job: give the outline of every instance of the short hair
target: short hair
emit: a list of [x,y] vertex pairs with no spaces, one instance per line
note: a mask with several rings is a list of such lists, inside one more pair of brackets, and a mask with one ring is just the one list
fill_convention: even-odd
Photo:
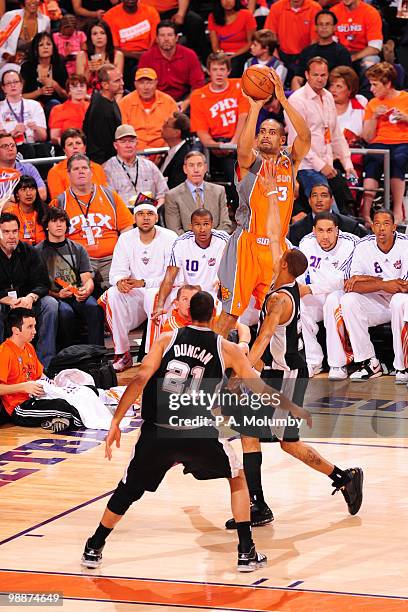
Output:
[[378,214],[385,214],[389,216],[394,224],[395,223],[395,219],[394,214],[391,209],[384,208],[381,208],[377,209],[373,209],[370,216],[371,216],[372,221],[374,222],[375,218]]
[[335,226],[339,227],[337,216],[330,212],[318,212],[320,213],[316,213],[316,214],[313,221],[313,227],[316,227],[318,221],[323,220],[332,221]]
[[191,157],[196,156],[200,156],[203,160],[206,164],[207,163],[207,159],[205,155],[202,151],[196,150],[195,149],[190,151],[185,155],[184,160],[184,165]]
[[324,58],[320,56],[316,56],[309,59],[306,64],[306,71],[309,72],[311,64],[316,63],[320,64],[324,64],[328,67],[327,68],[329,67],[328,61]]
[[22,78],[20,73],[16,70],[14,69],[10,69],[5,71],[4,71],[1,77],[1,85],[4,86],[4,79],[6,75],[11,73],[16,74],[20,82],[22,82]]
[[[271,122],[271,121],[277,124],[278,124],[280,131],[282,136],[286,136],[285,127],[283,123],[276,119],[272,117],[265,119],[261,122],[260,127],[261,128],[264,123]],[[259,131],[258,134],[259,136]]]
[[367,69],[365,73],[366,78],[380,81],[384,85],[390,82],[394,86],[397,80],[397,73],[396,69],[393,65],[388,62],[381,62],[374,65]]
[[90,160],[85,154],[81,153],[76,153],[68,159],[67,166],[67,170],[69,173],[72,167],[72,166],[75,161],[85,161],[90,169]]
[[110,78],[109,73],[116,69],[114,65],[110,63],[106,63],[98,70],[97,75],[99,82],[109,82]]
[[310,192],[309,199],[311,196],[311,194],[314,188],[318,187],[322,187],[326,188],[331,198],[333,198],[333,193],[331,188],[330,185],[329,185],[325,183],[317,183],[319,184],[314,184],[311,189]]
[[83,85],[83,84],[87,85],[87,81],[86,76],[74,73],[70,75],[66,81],[66,91],[68,92],[70,88],[70,87],[80,84],[78,85]]
[[156,28],[156,34],[162,28],[172,28],[177,37],[177,28],[176,24],[168,19],[164,19],[159,22]]
[[192,320],[204,323],[210,321],[213,315],[214,305],[214,300],[211,294],[205,291],[200,291],[191,298],[190,305],[190,312]]
[[284,254],[285,260],[287,264],[289,273],[294,279],[300,276],[308,269],[308,261],[305,255],[299,249],[293,248],[288,250]]
[[316,26],[319,16],[324,15],[331,16],[333,20],[333,25],[337,25],[338,21],[337,17],[335,14],[335,13],[328,9],[322,9],[315,15],[314,22]]
[[186,284],[179,288],[176,295],[176,299],[179,299],[182,291],[185,290],[190,290],[190,291],[194,290],[198,291],[202,291],[202,289],[200,285],[196,285]]
[[12,333],[12,328],[15,327],[21,331],[24,319],[27,318],[35,318],[35,314],[34,310],[26,308],[20,307],[16,307],[18,308],[11,309],[7,315],[6,321],[6,325],[9,335],[13,334]]
[[217,52],[215,53],[210,53],[208,56],[206,64],[207,70],[211,70],[210,69],[212,63],[216,63],[224,65],[226,65],[229,71],[231,70],[231,61],[230,56],[223,52]]
[[0,140],[4,139],[5,138],[11,138],[14,142],[15,144],[15,138],[9,133],[3,130],[0,130]]
[[354,98],[359,90],[359,78],[357,74],[351,67],[347,66],[337,66],[330,71],[329,78],[329,84],[331,84],[334,80],[339,79],[343,79],[346,85],[350,92],[350,98]]
[[192,214],[190,219],[192,224],[195,217],[202,218],[207,217],[207,215],[210,219],[212,223],[213,221],[213,217],[212,213],[208,210],[204,208],[199,208],[195,210],[194,210]]
[[64,149],[66,142],[69,138],[80,138],[83,142],[85,146],[86,144],[86,136],[84,132],[80,129],[74,128],[68,128],[62,132],[61,139],[61,147]]
[[68,214],[65,210],[54,206],[50,206],[47,210],[43,218],[42,223],[43,228],[46,233],[48,230],[48,223],[51,221],[55,221],[59,219],[65,220],[66,224],[66,232],[68,232],[70,225],[70,219]]
[[260,29],[262,30],[255,31],[252,36],[252,41],[258,42],[262,47],[267,49],[269,54],[273,55],[277,45],[276,39],[273,33],[268,29]]
[[180,130],[182,139],[185,139],[190,136],[190,118],[184,113],[176,111],[173,113],[173,117],[175,120],[173,128]]
[[0,225],[4,224],[5,223],[14,221],[17,222],[18,227],[20,230],[20,223],[19,219],[15,214],[6,212],[4,212],[0,214]]

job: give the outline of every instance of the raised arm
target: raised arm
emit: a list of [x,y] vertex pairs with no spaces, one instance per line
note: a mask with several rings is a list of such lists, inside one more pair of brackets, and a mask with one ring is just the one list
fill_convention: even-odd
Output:
[[177,266],[168,265],[165,276],[160,286],[158,295],[157,304],[151,316],[155,323],[158,324],[161,315],[165,314],[164,304],[172,289],[179,270]]

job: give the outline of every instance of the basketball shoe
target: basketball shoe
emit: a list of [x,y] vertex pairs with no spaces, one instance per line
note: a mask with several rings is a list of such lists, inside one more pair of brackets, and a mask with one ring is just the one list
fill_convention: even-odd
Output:
[[240,552],[239,547],[238,548],[238,557],[237,570],[240,572],[251,572],[266,566],[267,562],[267,557],[263,554],[256,551],[254,543],[253,543],[249,552]]
[[[252,527],[262,526],[271,522],[274,520],[273,512],[265,502],[259,503],[251,499],[250,514]],[[236,528],[236,523],[234,518],[230,518],[225,524],[226,529],[231,530]]]
[[102,561],[102,552],[104,545],[97,549],[89,547],[89,538],[86,543],[85,547],[81,561],[81,565],[90,569],[96,569],[101,565]]
[[383,371],[380,363],[376,357],[372,357],[372,358],[365,361],[361,362],[360,366],[355,372],[350,375],[350,380],[357,382],[363,382],[366,380],[382,376]]
[[346,469],[345,472],[349,478],[344,485],[340,485],[333,483],[332,485],[335,489],[332,494],[333,495],[340,490],[348,506],[349,513],[353,515],[357,514],[361,506],[363,497],[363,470],[358,467]]

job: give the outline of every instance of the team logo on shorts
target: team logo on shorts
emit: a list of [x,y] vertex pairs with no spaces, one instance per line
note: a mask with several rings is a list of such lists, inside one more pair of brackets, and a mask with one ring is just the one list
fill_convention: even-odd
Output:
[[149,263],[150,259],[151,258],[143,257],[142,259],[142,263],[146,265]]
[[402,264],[401,260],[397,260],[394,264],[394,267],[397,269],[401,269],[402,265]]
[[216,258],[210,258],[208,261],[208,265],[212,267],[213,266],[216,264]]
[[220,290],[221,300],[224,301],[228,300],[231,296],[232,295],[230,290],[227,288],[221,285],[220,286]]

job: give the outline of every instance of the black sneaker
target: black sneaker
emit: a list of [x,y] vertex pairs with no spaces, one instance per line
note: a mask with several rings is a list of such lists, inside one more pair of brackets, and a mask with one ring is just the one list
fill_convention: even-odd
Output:
[[266,555],[257,552],[254,543],[249,552],[245,553],[238,551],[238,557],[237,570],[240,572],[251,572],[261,568],[265,567],[267,563],[267,559]]
[[358,369],[350,375],[350,380],[354,382],[363,382],[370,379],[375,378],[382,376],[383,372],[382,367],[380,363],[377,358],[374,357],[361,363]]
[[88,568],[93,569],[97,568],[101,565],[102,561],[102,552],[104,545],[99,548],[95,549],[89,546],[89,538],[86,543],[83,555],[81,561],[81,565]]
[[[274,517],[272,511],[266,503],[262,503],[262,504],[251,501],[251,526],[254,527],[266,525],[274,520]],[[226,529],[231,530],[236,528],[236,523],[234,518],[230,518],[225,524]]]
[[344,486],[338,486],[333,483],[332,485],[335,489],[332,494],[333,495],[340,490],[348,506],[349,513],[353,515],[357,514],[361,506],[363,497],[363,470],[358,467],[345,470],[346,474],[351,478]]
[[51,420],[41,422],[41,427],[48,430],[52,430],[54,434],[65,430],[69,428],[70,424],[69,419],[60,417],[56,417]]

